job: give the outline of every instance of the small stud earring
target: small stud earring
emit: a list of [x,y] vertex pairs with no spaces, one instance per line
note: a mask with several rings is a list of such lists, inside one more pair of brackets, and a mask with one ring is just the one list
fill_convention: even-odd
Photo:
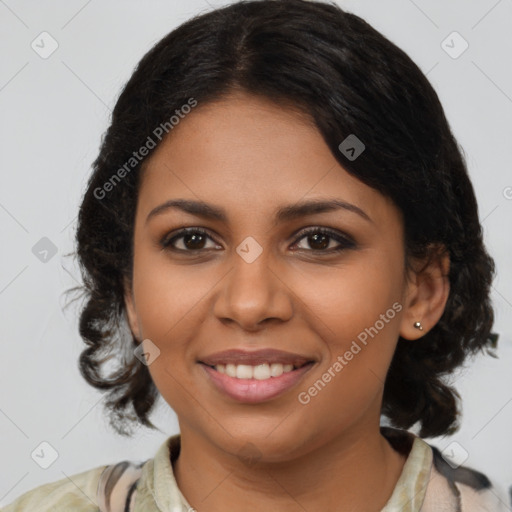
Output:
[[417,321],[414,323],[414,327],[420,330],[421,332],[423,329],[421,322]]

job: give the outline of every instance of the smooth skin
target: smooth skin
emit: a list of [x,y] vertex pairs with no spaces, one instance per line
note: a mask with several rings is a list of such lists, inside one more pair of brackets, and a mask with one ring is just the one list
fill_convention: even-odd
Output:
[[[437,258],[429,266],[406,277],[402,215],[389,199],[346,172],[333,156],[315,126],[299,111],[238,91],[217,102],[200,105],[174,128],[147,161],[137,203],[134,238],[133,287],[126,286],[125,300],[131,331],[139,341],[150,339],[161,353],[148,368],[158,389],[179,419],[182,449],[173,469],[180,490],[197,512],[218,512],[227,510],[296,512],[301,511],[380,511],[390,497],[406,461],[378,431],[384,382],[399,335],[413,343],[436,324],[443,312],[449,292],[448,256]],[[316,362],[295,387],[266,402],[248,405],[225,396],[212,385],[198,360],[212,353],[233,348],[247,349],[274,348],[307,356]],[[308,390],[364,330],[376,322],[396,301],[403,307],[306,406],[298,402],[299,393]],[[276,222],[275,211],[282,207],[318,199],[338,199],[364,211],[343,208]],[[176,208],[164,208],[147,218],[152,210],[173,198],[201,201],[225,210],[226,221],[201,217]],[[235,249],[248,237],[255,239],[263,252],[250,264]],[[319,234],[301,234],[309,227],[329,229],[352,244]],[[185,226],[206,229],[206,235],[173,237]],[[423,332],[413,327],[415,320],[423,324]],[[251,461],[239,454],[255,453]]]

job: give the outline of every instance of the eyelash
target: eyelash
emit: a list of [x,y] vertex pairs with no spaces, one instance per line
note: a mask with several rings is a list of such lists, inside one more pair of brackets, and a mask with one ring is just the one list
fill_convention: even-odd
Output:
[[[319,227],[312,227],[305,229],[298,234],[296,239],[294,245],[311,234],[322,234],[338,242],[340,246],[333,249],[300,249],[298,250],[316,253],[331,254],[340,252],[347,249],[352,249],[356,247],[355,242],[350,238],[330,229]],[[201,234],[215,241],[210,235],[208,231],[198,227],[192,227],[183,229],[174,234],[171,238],[167,235],[161,240],[160,244],[163,249],[185,253],[196,253],[208,249],[198,249],[194,250],[180,249],[172,247],[172,243],[188,234]]]

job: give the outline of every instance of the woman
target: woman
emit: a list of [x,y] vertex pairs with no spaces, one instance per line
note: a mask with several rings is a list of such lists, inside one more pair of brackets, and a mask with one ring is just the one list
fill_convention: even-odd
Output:
[[[361,19],[327,3],[298,0],[243,1],[195,18],[170,33],[142,59],[118,100],[80,208],[77,241],[87,300],[81,313],[80,332],[87,345],[80,358],[81,373],[91,385],[108,392],[108,408],[113,426],[124,435],[136,423],[152,427],[148,417],[159,392],[177,414],[181,434],[170,437],[153,458],[141,463],[126,461],[98,468],[30,491],[6,508],[7,512],[27,510],[175,511],[268,510],[462,511],[506,509],[486,475],[447,460],[421,438],[453,433],[458,425],[457,393],[442,377],[462,364],[467,356],[491,346],[493,313],[488,295],[495,267],[483,244],[475,197],[464,162],[436,94],[417,66],[400,50]],[[114,354],[119,366],[105,371]],[[380,426],[381,414],[393,426]],[[419,436],[405,430],[417,426]]]

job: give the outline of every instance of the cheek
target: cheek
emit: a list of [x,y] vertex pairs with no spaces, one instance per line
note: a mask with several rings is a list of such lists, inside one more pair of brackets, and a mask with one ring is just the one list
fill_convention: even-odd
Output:
[[208,291],[214,286],[216,281],[208,270],[199,267],[170,265],[164,253],[141,250],[135,258],[134,265],[134,292],[136,299],[138,315],[144,337],[153,339],[158,343],[168,342],[173,339],[177,342],[185,337],[190,326],[197,322],[198,313],[201,309],[201,304]]
[[335,328],[337,336],[327,342],[329,356],[297,391],[297,401],[305,414],[304,421],[312,427],[331,429],[335,432],[340,426],[354,424],[369,411],[378,416],[387,372],[395,349],[398,336],[401,305],[396,301],[373,309],[368,308],[358,311],[356,306],[346,308],[344,315],[339,316]]
[[142,252],[134,258],[134,292],[137,308],[138,319],[143,339],[148,339],[158,347],[159,355],[148,367],[152,379],[166,402],[179,414],[190,400],[187,389],[191,389],[190,382],[190,340],[193,336],[194,326],[198,325],[198,315],[201,308],[201,299],[205,291],[192,273],[165,265],[164,257],[149,253],[145,254]]
[[300,404],[323,410],[328,410],[341,421],[347,421],[362,412],[361,408],[375,402],[383,388],[387,371],[393,355],[398,337],[402,306],[401,302],[402,264],[400,257],[386,258],[379,254],[368,251],[357,263],[331,271],[328,279],[312,278],[310,284],[315,284],[315,293],[311,295],[308,305],[324,326],[323,331],[327,333],[324,344],[329,353],[318,369],[298,391],[304,394],[297,398]]
[[[325,336],[325,341],[335,356],[360,335],[364,338],[365,329],[369,329],[377,323],[377,328],[385,338],[390,331],[398,332],[397,316],[402,295],[402,262],[400,256],[380,252],[376,250],[368,250],[353,255],[343,266],[322,268],[310,273],[302,272],[294,278],[290,275],[288,281],[294,281],[290,286],[312,314],[311,318],[318,318],[318,332]],[[397,302],[398,306],[392,307]]]

